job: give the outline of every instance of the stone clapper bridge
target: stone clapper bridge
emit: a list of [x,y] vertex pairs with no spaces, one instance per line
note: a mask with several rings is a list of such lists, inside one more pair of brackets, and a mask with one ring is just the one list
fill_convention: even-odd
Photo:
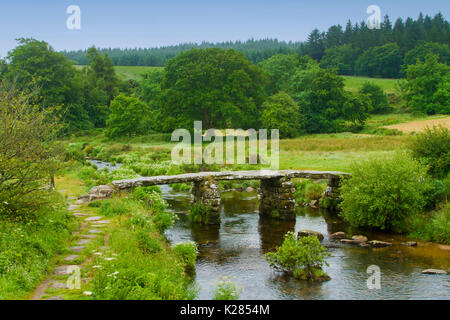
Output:
[[81,197],[88,201],[110,197],[116,192],[126,192],[137,187],[141,187],[179,183],[194,183],[191,191],[194,203],[201,203],[210,209],[210,215],[209,224],[220,224],[220,205],[221,201],[218,180],[261,180],[260,193],[259,213],[261,217],[268,217],[283,220],[294,220],[296,215],[295,212],[295,186],[290,180],[294,178],[323,179],[327,179],[327,187],[324,193],[324,198],[329,198],[333,204],[339,195],[339,186],[341,178],[351,175],[349,173],[329,171],[293,170],[254,170],[250,171],[234,171],[189,173],[169,176],[155,176],[113,181],[110,185],[100,186],[92,188],[87,196]]

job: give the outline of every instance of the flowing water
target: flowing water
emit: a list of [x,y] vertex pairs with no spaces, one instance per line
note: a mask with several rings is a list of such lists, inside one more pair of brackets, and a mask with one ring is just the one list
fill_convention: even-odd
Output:
[[[385,248],[362,248],[349,245],[329,249],[333,256],[328,259],[329,267],[323,268],[330,276],[332,280],[322,283],[313,283],[292,279],[272,270],[265,259],[264,254],[280,245],[286,232],[307,229],[318,231],[325,236],[324,245],[337,244],[329,241],[329,234],[339,231],[346,231],[346,227],[342,222],[325,211],[315,210],[308,208],[300,208],[295,222],[285,222],[269,221],[259,219],[257,193],[229,192],[222,194],[221,225],[216,227],[206,226],[191,226],[187,218],[190,196],[189,192],[175,192],[168,186],[162,186],[163,196],[180,218],[166,234],[169,240],[174,243],[192,240],[198,244],[199,252],[197,264],[196,282],[200,288],[198,299],[211,299],[213,290],[220,276],[230,276],[232,281],[243,288],[239,298],[246,299],[450,299],[450,275],[423,275],[420,271],[430,268],[450,270],[450,252],[433,243],[419,243],[419,247],[407,247],[400,243],[408,240],[400,236],[385,234],[366,234],[368,238],[392,242],[394,246]],[[381,271],[381,289],[367,289],[367,279],[371,276],[367,272],[367,268],[372,265],[377,265]]]
[[[329,249],[333,256],[327,259],[329,266],[324,268],[332,280],[321,283],[313,283],[293,279],[271,269],[264,257],[265,253],[273,250],[280,245],[286,232],[307,229],[321,232],[325,237],[322,244],[326,246],[336,244],[329,239],[329,234],[339,231],[347,231],[347,227],[343,222],[326,211],[300,207],[295,221],[288,222],[259,219],[257,194],[244,192],[222,192],[221,219],[221,226],[191,226],[187,217],[191,198],[189,192],[176,192],[166,185],[161,186],[164,198],[179,218],[172,229],[166,232],[167,238],[174,244],[185,241],[195,241],[199,249],[195,280],[200,290],[198,299],[211,299],[213,290],[220,276],[229,276],[238,286],[242,287],[240,299],[439,299],[450,300],[450,275],[425,275],[420,272],[428,268],[450,270],[450,254],[449,247],[431,243],[419,243],[419,247],[410,247],[400,244],[408,239],[398,235],[375,233],[363,233],[371,240],[390,241],[394,246],[385,248],[364,248],[347,245]],[[372,265],[377,265],[381,272],[381,289],[368,289],[367,281],[370,276],[367,272],[367,268]],[[90,160],[100,168],[107,167],[110,171],[121,165],[112,166],[108,163],[95,160]]]

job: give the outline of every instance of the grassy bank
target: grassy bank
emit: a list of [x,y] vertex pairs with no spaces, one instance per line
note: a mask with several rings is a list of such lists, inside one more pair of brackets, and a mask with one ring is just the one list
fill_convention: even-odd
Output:
[[35,218],[24,220],[12,220],[0,218],[0,300],[7,299],[22,299],[42,281],[51,270],[57,259],[57,255],[63,252],[70,238],[71,231],[75,229],[77,224],[73,216],[67,212],[66,204],[61,195],[54,193],[52,197],[51,205],[44,207],[35,214]]

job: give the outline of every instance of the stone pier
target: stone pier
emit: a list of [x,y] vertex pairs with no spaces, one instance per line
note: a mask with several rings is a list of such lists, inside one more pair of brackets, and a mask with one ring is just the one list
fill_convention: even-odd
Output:
[[210,178],[206,178],[199,181],[194,181],[191,191],[192,199],[192,203],[203,204],[209,211],[207,224],[220,224],[220,208],[221,200],[220,189],[218,183],[214,179]]
[[325,207],[331,210],[336,210],[339,200],[339,190],[341,178],[338,176],[329,176],[328,179],[327,183],[327,187],[323,195],[324,200],[323,203],[323,207]]
[[262,218],[270,218],[282,220],[295,220],[296,213],[295,212],[295,187],[288,177],[281,177],[283,178],[262,179],[260,189],[260,198],[259,213]]

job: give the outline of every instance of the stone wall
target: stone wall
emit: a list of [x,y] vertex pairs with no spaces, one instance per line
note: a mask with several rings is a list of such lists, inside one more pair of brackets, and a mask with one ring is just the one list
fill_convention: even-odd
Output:
[[259,213],[261,217],[285,220],[295,220],[296,213],[295,212],[295,187],[288,177],[284,177],[282,178],[267,179],[261,180]]

